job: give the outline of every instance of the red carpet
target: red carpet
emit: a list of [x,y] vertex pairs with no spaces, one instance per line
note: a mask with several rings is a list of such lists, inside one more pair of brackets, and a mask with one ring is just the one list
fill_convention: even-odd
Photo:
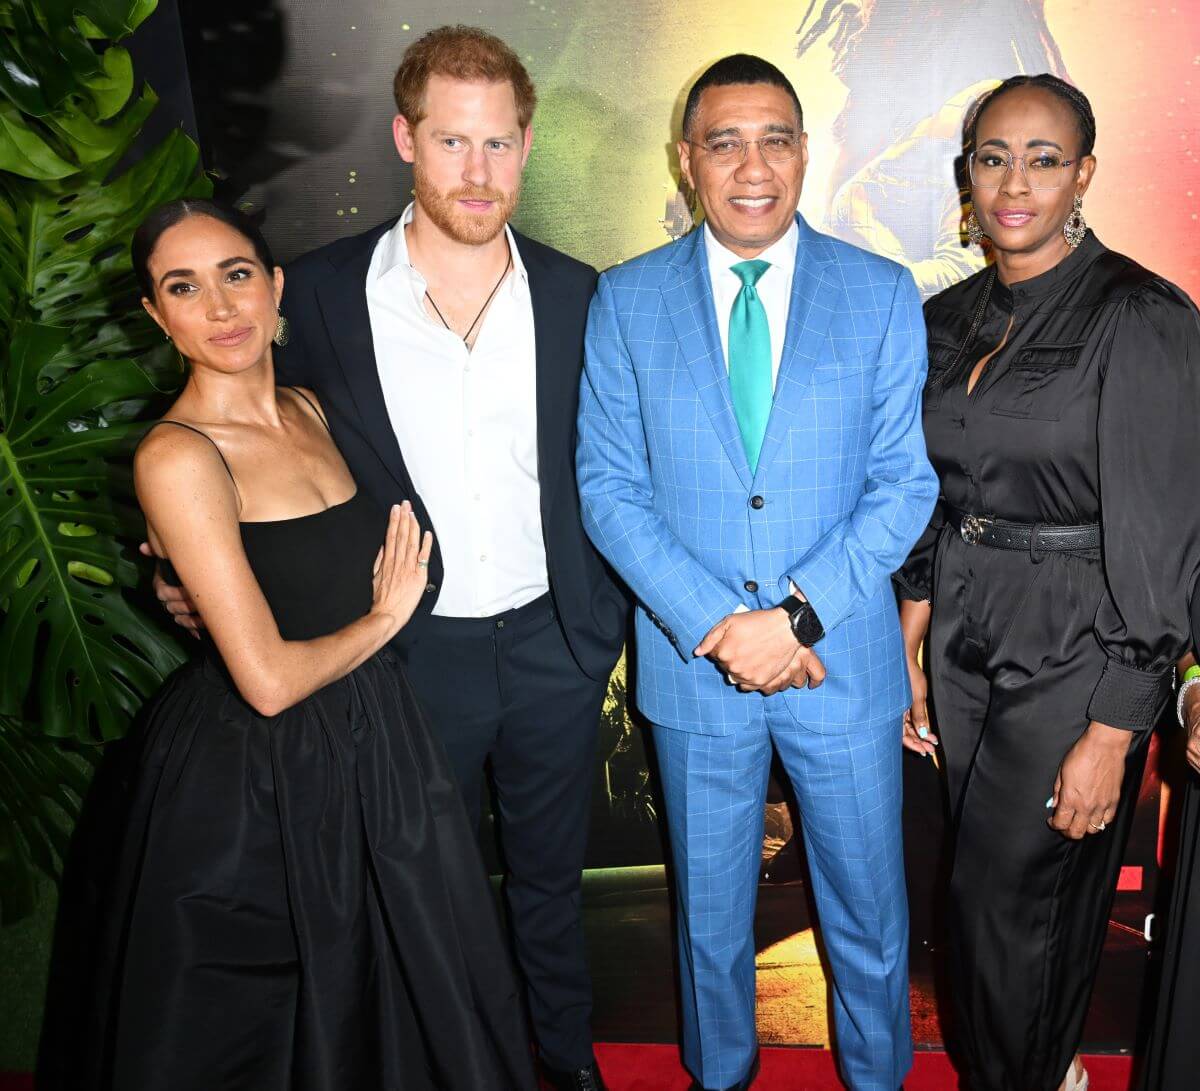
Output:
[[[606,1044],[597,1046],[597,1053],[611,1091],[686,1091],[691,1080],[679,1063],[678,1052],[674,1046],[639,1044]],[[832,1056],[826,1049],[769,1048],[762,1051],[760,1076],[752,1091],[835,1091],[843,1087],[836,1077]],[[955,1091],[958,1084],[953,1070],[943,1053],[919,1052],[916,1057],[913,1073],[905,1083],[905,1091]],[[1087,1057],[1085,1062],[1090,1074],[1090,1091],[1127,1091],[1132,1061],[1126,1056]]]
[[[690,1081],[679,1062],[675,1046],[640,1044],[604,1044],[596,1047],[611,1091],[686,1091]],[[761,1073],[753,1091],[835,1091],[842,1086],[836,1078],[831,1053],[822,1049],[775,1048],[762,1050]],[[922,1052],[917,1054],[914,1070],[905,1085],[905,1091],[954,1091],[958,1083],[943,1053]],[[1086,1063],[1091,1076],[1090,1091],[1127,1091],[1131,1068],[1130,1058],[1125,1056],[1087,1057]],[[27,1076],[0,1074],[0,1091],[33,1091],[33,1080]]]

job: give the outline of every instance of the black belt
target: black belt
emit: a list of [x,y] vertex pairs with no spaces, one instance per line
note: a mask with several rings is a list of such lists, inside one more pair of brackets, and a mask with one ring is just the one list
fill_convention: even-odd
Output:
[[1016,551],[1027,551],[1034,556],[1041,552],[1064,551],[1097,551],[1102,546],[1102,533],[1100,524],[1077,525],[1071,526],[1048,524],[1025,524],[967,513],[951,508],[946,508],[948,518],[966,544]]

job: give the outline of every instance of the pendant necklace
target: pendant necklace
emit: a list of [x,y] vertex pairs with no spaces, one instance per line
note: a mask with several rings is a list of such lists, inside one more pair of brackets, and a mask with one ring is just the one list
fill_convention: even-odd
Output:
[[[499,279],[482,306],[462,339],[465,346],[470,350],[469,338],[493,299],[512,267],[513,263],[511,250],[509,250],[508,257],[505,267]],[[426,288],[425,295],[436,314],[448,331],[454,332],[447,321],[428,290]]]

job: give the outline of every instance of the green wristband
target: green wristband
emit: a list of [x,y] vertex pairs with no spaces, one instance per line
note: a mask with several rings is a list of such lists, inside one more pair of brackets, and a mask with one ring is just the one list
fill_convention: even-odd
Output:
[[1186,670],[1181,680],[1181,684],[1200,677],[1200,664],[1194,664]]

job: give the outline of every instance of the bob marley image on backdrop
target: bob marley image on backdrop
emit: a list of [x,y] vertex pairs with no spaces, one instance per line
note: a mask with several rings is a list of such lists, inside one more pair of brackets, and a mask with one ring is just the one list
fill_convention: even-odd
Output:
[[[489,0],[485,3],[247,0],[237,4],[180,3],[203,156],[224,197],[263,213],[266,235],[281,260],[396,216],[410,199],[412,179],[391,145],[391,78],[404,48],[432,26],[452,21],[480,25],[504,37],[520,53],[539,89],[533,145],[515,224],[522,231],[602,269],[692,230],[693,204],[681,184],[675,147],[686,88],[712,61],[733,51],[761,54],[789,75],[803,104],[811,154],[799,210],[814,227],[905,264],[926,298],[980,268],[984,255],[967,245],[961,171],[964,115],[981,93],[1012,73],[1052,72],[1086,90],[1098,116],[1098,173],[1087,199],[1087,218],[1107,245],[1141,259],[1196,297],[1200,284],[1194,79],[1200,79],[1200,16],[1185,5],[1140,5],[1121,0],[801,0],[748,7],[711,0]],[[603,713],[585,901],[596,993],[595,1032],[600,1039],[673,1041],[676,1031],[669,881],[649,738],[629,697],[634,688],[624,658],[614,674]],[[827,1044],[827,984],[786,784],[774,784],[769,797],[757,926],[760,1036],[765,1043]],[[1086,1033],[1089,1048],[1131,1047],[1152,946],[1159,861],[1170,856],[1169,787],[1178,765],[1177,738],[1164,734],[1151,759],[1108,936],[1108,948]],[[940,954],[939,885],[944,857],[943,798],[936,766],[906,754],[906,851],[912,909],[913,1008],[918,1041],[933,1045],[941,1040],[934,986]]]

